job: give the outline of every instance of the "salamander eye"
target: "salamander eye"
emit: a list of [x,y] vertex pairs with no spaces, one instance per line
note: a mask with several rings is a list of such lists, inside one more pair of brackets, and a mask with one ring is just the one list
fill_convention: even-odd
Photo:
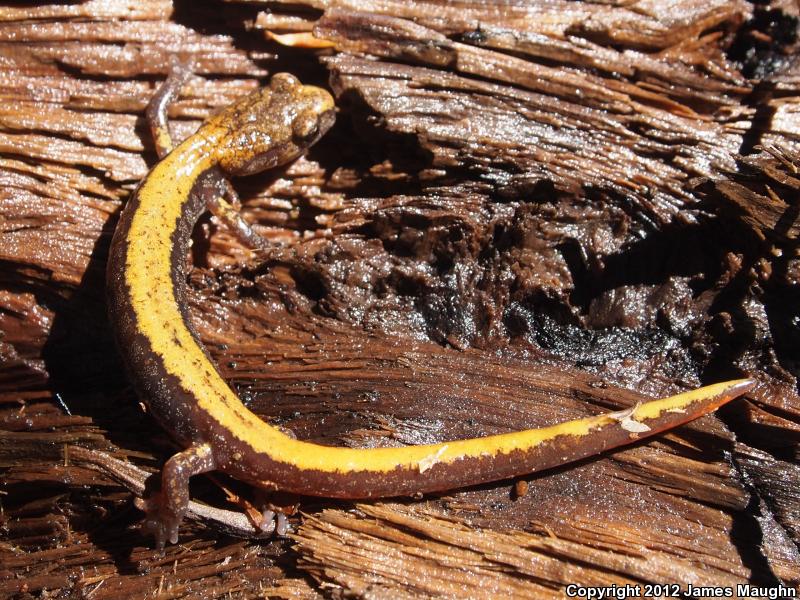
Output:
[[280,92],[288,92],[300,86],[299,80],[294,76],[288,73],[277,73],[270,79],[269,86],[273,91]]
[[292,124],[292,132],[295,143],[299,143],[313,141],[319,133],[319,127],[317,114],[313,112],[303,112],[296,117]]

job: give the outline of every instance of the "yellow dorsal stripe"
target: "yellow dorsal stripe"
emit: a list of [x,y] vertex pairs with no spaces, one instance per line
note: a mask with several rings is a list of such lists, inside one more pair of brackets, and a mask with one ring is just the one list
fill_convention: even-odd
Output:
[[[399,466],[424,471],[435,463],[450,463],[466,457],[478,457],[527,449],[558,436],[583,436],[600,426],[610,423],[615,417],[603,415],[576,420],[546,428],[430,445],[379,449],[354,449],[326,447],[293,439],[262,421],[244,406],[224,381],[198,345],[182,319],[171,280],[172,238],[185,203],[198,176],[214,164],[215,130],[207,124],[200,133],[187,140],[153,169],[138,191],[139,207],[133,217],[128,237],[128,253],[126,259],[126,282],[130,288],[131,301],[141,333],[147,336],[167,371],[181,382],[181,386],[193,395],[199,408],[204,411],[224,429],[259,453],[297,468],[334,472],[388,472]],[[667,411],[681,411],[698,401],[721,394],[737,382],[727,382],[641,405],[634,411],[633,418],[641,420],[655,419]]]

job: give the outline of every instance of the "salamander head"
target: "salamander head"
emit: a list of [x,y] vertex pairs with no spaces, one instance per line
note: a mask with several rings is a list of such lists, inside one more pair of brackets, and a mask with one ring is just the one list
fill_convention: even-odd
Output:
[[255,173],[290,162],[299,157],[333,125],[335,118],[335,107],[332,95],[320,88],[301,84],[293,75],[282,73],[273,76],[268,86],[242,99],[209,121],[207,126],[215,130],[221,141],[217,148],[217,159],[223,170],[233,175],[246,175]]

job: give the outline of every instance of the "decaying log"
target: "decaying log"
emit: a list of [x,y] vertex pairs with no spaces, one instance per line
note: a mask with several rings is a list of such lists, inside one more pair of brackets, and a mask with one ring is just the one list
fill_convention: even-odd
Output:
[[[682,586],[800,586],[800,398],[798,394],[800,123],[796,4],[718,0],[620,3],[348,0],[190,2],[97,0],[80,3],[0,6],[0,469],[0,598],[61,595],[182,597],[562,597],[566,585],[678,584]],[[737,376],[755,377],[759,385],[746,399],[656,440],[536,476],[427,497],[358,504],[312,499],[277,498],[299,507],[289,539],[240,540],[191,520],[181,529],[181,543],[160,554],[135,527],[140,518],[130,494],[175,450],[170,440],[141,408],[115,352],[105,311],[104,274],[107,249],[120,208],[156,158],[142,111],[175,59],[191,62],[195,75],[170,111],[176,137],[191,135],[201,119],[284,69],[336,93],[338,123],[307,156],[285,169],[237,181],[247,219],[275,244],[267,254],[250,251],[211,217],[200,220],[191,253],[190,298],[194,323],[223,374],[253,411],[304,439],[353,448],[425,443],[546,425]],[[239,512],[230,497],[254,501],[246,487],[217,476],[196,481],[196,499]],[[287,46],[296,32],[328,41],[321,50]],[[127,480],[101,467],[111,459],[126,465]]]

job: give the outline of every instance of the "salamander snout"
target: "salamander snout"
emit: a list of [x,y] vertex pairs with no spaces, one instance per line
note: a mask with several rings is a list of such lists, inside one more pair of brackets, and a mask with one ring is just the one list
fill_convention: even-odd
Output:
[[335,103],[330,93],[319,87],[304,85],[294,76],[286,73],[274,75],[268,86],[244,98],[216,117],[210,124],[224,130],[222,142],[218,147],[217,155],[220,166],[227,172],[234,175],[247,175],[290,162],[300,156],[332,126],[335,120]]
[[302,101],[297,104],[303,108],[295,116],[292,122],[292,142],[299,147],[308,147],[317,141],[333,124],[335,120],[335,107],[331,95],[325,90],[312,86],[303,86],[299,93],[302,95]]

